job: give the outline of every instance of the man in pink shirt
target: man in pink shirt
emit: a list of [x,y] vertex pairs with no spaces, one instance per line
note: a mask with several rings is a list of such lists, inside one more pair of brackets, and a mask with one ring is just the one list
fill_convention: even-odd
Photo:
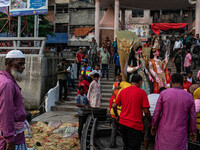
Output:
[[200,69],[197,74],[197,82],[200,82]]
[[192,59],[192,57],[189,50],[188,51],[187,49],[184,63],[184,67],[186,68],[186,72],[187,74],[190,70]]
[[[172,88],[162,91],[158,99],[155,110],[153,115],[152,124],[152,129],[151,131],[152,135],[156,135],[155,142],[155,146],[154,150],[186,150],[187,148],[187,142],[188,126],[189,126],[192,142],[196,141],[196,116],[194,100],[193,96],[189,93],[182,89],[183,81],[183,76],[177,73],[172,75]],[[189,120],[188,118],[189,115]]]
[[[6,68],[4,71],[0,71],[0,125],[0,150],[26,150],[26,147],[24,133],[23,131],[19,131],[18,129],[22,129],[24,127],[26,118],[26,114],[23,102],[21,93],[20,88],[16,82],[17,81],[22,81],[23,77],[22,72],[24,71],[25,67],[25,57],[23,53],[21,51],[17,50],[11,50],[6,56],[5,62],[6,66]],[[19,126],[20,123],[23,127],[19,128],[18,124]]]

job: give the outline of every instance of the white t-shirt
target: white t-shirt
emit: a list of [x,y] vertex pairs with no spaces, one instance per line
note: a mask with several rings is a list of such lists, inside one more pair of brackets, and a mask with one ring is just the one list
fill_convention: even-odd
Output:
[[176,41],[174,45],[173,51],[174,50],[179,48],[183,48],[183,45],[181,41]]
[[190,78],[187,77],[187,81],[191,82],[192,84],[192,77]]
[[159,96],[159,94],[151,94],[149,95],[148,96],[149,103],[150,105],[150,109],[149,109],[152,117],[154,112]]

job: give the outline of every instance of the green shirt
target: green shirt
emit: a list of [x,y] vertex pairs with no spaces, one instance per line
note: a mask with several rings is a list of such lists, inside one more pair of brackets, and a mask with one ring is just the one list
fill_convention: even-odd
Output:
[[174,57],[176,59],[174,60],[175,64],[180,64],[182,60],[182,57],[180,53],[178,52],[177,52]]
[[108,63],[110,56],[110,55],[107,51],[106,53],[102,52],[100,55],[101,59],[101,63],[104,64],[108,64],[109,62]]
[[66,71],[67,66],[61,64],[60,63],[57,67],[56,73],[57,72],[57,79],[60,80],[67,80],[67,74],[65,73],[61,73],[59,74],[58,72],[62,71]]

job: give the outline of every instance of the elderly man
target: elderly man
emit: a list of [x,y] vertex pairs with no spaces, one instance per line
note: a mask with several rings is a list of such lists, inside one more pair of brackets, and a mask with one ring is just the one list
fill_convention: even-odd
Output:
[[18,81],[19,82],[23,80],[23,77],[22,72],[24,71],[25,67],[25,57],[23,53],[21,51],[17,50],[12,50],[6,55],[6,59],[5,62],[6,68],[4,71],[0,71],[0,125],[0,150],[26,150],[25,138],[24,133],[24,128],[26,125],[26,114],[23,102],[21,93],[20,88],[16,82]]

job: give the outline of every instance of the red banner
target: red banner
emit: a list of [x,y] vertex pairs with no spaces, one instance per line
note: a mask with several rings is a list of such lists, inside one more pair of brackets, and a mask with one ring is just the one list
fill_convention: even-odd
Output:
[[152,29],[155,34],[158,35],[160,34],[160,30],[164,30],[175,29],[184,28],[189,24],[187,23],[152,23],[151,26]]

